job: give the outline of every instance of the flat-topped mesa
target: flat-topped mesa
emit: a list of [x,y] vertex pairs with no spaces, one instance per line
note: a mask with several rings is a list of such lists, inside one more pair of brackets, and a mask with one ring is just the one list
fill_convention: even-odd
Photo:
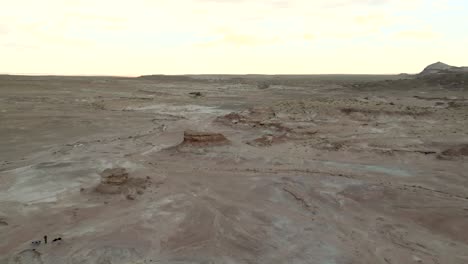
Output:
[[188,130],[184,132],[184,139],[182,143],[182,145],[204,146],[208,146],[225,145],[230,143],[230,142],[224,135],[220,133],[204,132],[189,130]]

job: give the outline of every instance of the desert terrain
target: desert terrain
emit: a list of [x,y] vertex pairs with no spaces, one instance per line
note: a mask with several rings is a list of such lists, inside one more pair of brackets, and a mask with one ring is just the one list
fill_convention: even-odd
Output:
[[143,76],[136,78],[108,77],[18,76],[0,75],[0,263],[10,264],[55,263],[59,264],[226,263],[400,264],[407,263],[444,264],[468,264],[468,80],[463,72],[431,72],[420,76],[398,75],[308,75],[286,76],[244,75]]

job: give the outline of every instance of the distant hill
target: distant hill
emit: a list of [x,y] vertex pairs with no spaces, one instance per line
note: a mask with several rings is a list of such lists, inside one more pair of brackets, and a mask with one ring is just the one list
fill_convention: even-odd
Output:
[[426,67],[421,73],[414,75],[402,74],[398,75],[399,79],[397,80],[390,80],[361,83],[352,83],[350,86],[354,89],[366,90],[381,89],[397,90],[408,89],[429,89],[433,88],[440,89],[445,89],[468,90],[468,67],[456,67],[440,62],[436,62]]
[[419,74],[423,75],[437,73],[443,71],[449,70],[456,67],[440,62],[436,62],[424,68],[424,70]]
[[449,65],[442,62],[436,62],[426,67],[419,75],[429,75],[433,74],[450,73],[468,73],[468,67],[458,67]]

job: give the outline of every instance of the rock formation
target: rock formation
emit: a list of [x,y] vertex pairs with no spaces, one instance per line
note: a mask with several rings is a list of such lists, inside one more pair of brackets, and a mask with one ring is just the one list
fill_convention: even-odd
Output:
[[440,159],[450,159],[457,158],[468,157],[468,144],[462,144],[462,145],[450,148],[443,151],[442,151],[438,157]]
[[453,66],[440,62],[436,62],[426,67],[419,75],[425,76],[426,75],[436,74],[447,73],[468,73],[468,67],[459,67]]
[[128,173],[125,168],[111,168],[104,170],[101,174],[101,183],[105,184],[116,185],[121,185],[127,182],[128,180]]
[[118,168],[113,168],[105,169],[101,174],[101,180],[100,184],[96,188],[96,192],[104,194],[123,194],[127,195],[127,199],[130,197],[134,197],[135,200],[135,194],[142,195],[147,186],[151,184],[150,177],[143,178],[139,177],[135,177],[129,178],[129,172],[124,168],[116,167]]
[[287,137],[286,134],[282,134],[284,135],[265,135],[256,139],[247,142],[247,144],[254,146],[264,147],[273,145],[283,143],[287,141]]
[[456,67],[440,62],[436,62],[426,67],[420,74],[423,75],[438,73],[456,68]]
[[190,145],[191,146],[209,146],[224,145],[229,144],[229,140],[222,134],[221,133],[201,132],[190,130],[188,130],[184,132],[184,139],[181,145],[186,146]]

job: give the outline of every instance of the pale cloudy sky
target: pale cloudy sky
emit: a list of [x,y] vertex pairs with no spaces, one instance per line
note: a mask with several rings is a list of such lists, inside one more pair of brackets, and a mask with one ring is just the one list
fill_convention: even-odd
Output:
[[353,73],[386,73],[417,72],[430,63],[440,61],[459,66],[468,65],[468,0],[41,0],[0,0],[0,73],[120,75],[131,76],[146,74],[245,73],[288,74]]

